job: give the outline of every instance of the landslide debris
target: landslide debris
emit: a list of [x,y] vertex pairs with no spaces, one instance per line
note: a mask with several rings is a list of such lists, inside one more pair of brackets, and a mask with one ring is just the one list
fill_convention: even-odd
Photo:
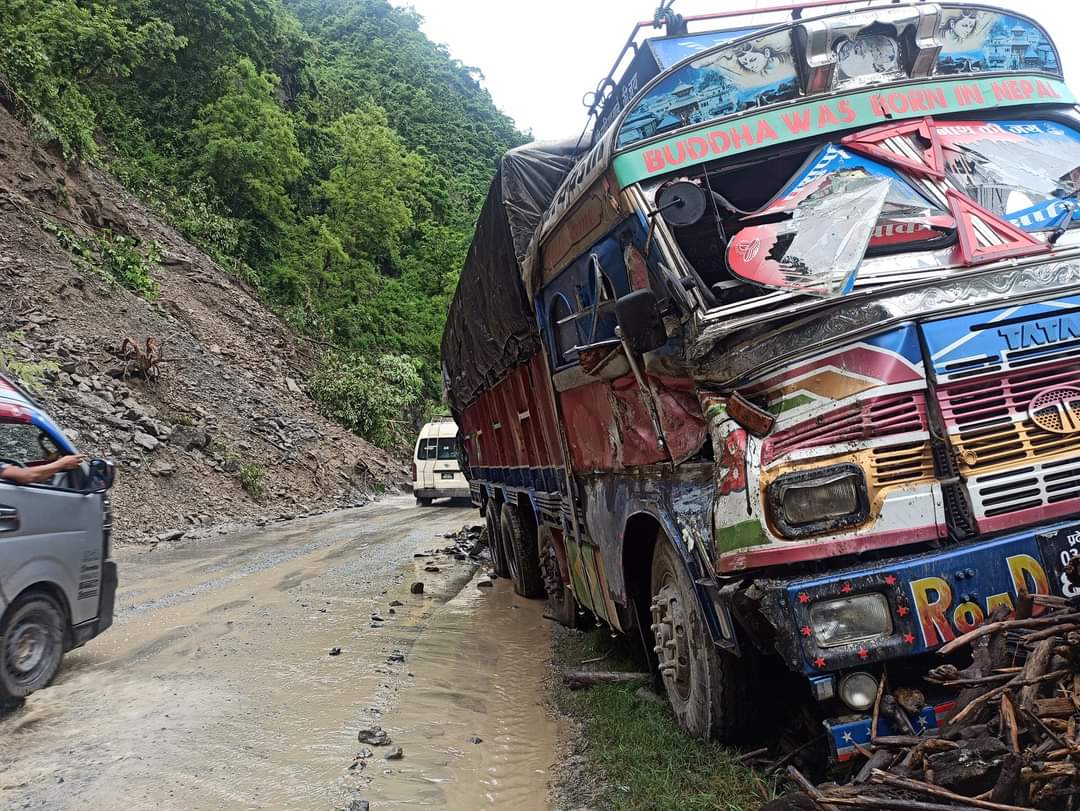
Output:
[[[221,268],[102,171],[84,164],[67,164],[31,139],[26,129],[0,107],[0,365],[37,384],[35,395],[85,454],[114,458],[119,468],[112,496],[118,541],[152,541],[165,534],[226,522],[256,522],[365,503],[373,495],[407,482],[408,470],[396,459],[322,416],[302,386],[317,361],[314,347],[294,336],[282,321],[259,302],[253,290]],[[81,246],[106,243],[119,237],[131,239],[141,255],[155,257],[147,299],[111,282]]]

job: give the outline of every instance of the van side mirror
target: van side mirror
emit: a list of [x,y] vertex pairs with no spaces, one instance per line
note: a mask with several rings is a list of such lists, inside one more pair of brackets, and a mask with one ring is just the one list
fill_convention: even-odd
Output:
[[115,466],[113,462],[99,458],[94,458],[88,462],[88,492],[100,492],[111,488],[115,480]]
[[615,303],[616,316],[622,339],[630,351],[635,354],[644,354],[666,344],[667,336],[660,315],[655,294],[649,289],[640,289],[621,297]]

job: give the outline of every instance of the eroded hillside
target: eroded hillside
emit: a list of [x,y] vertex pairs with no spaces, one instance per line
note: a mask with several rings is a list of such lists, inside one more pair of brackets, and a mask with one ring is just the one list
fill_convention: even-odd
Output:
[[[301,388],[315,361],[315,347],[298,339],[246,288],[100,171],[84,164],[67,165],[53,152],[34,142],[21,124],[0,107],[0,347],[6,364],[41,382],[38,397],[85,453],[112,457],[119,464],[114,499],[119,540],[151,539],[231,520],[254,521],[357,503],[408,478],[403,464],[322,416]],[[113,235],[134,237],[144,255],[155,244],[161,257],[150,272],[160,292],[152,302],[106,280],[93,253],[81,257],[87,244],[101,244]],[[145,350],[147,338],[159,343],[161,359],[146,380],[123,343],[129,337]]]

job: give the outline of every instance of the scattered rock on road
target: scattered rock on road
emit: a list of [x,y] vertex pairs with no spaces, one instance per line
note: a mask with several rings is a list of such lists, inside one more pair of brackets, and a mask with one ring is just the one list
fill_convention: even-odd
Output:
[[336,656],[340,655],[341,651],[341,647],[332,647],[329,652],[329,656]]
[[375,746],[389,746],[392,740],[380,726],[372,726],[360,729],[357,736],[360,743]]
[[410,593],[415,594],[424,594],[424,584],[421,582],[414,582],[410,588]]
[[344,811],[369,811],[370,806],[368,801],[363,799],[354,797],[349,799],[344,808]]
[[385,760],[398,760],[402,759],[404,755],[402,747],[398,746],[395,746],[384,755]]

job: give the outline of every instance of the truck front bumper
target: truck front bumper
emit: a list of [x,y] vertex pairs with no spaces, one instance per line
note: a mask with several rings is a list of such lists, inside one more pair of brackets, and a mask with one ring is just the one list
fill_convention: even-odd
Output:
[[[1064,522],[1048,524],[990,539],[979,539],[926,553],[886,559],[870,565],[853,566],[816,577],[756,582],[764,595],[759,607],[774,629],[773,644],[792,670],[804,673],[815,687],[814,694],[841,710],[837,687],[844,675],[861,670],[879,679],[883,662],[927,654],[979,625],[1001,605],[1012,611],[1021,592],[1076,597],[1080,591],[1064,574],[1067,562],[1080,554],[1080,518]],[[871,594],[876,605],[887,606],[888,617],[877,620],[889,629],[875,634],[853,634],[850,640],[829,633],[828,623],[814,607],[828,603],[835,623],[839,606]],[[847,711],[825,721],[835,757],[843,759],[854,753],[856,744],[865,744],[870,738],[870,713]],[[944,696],[910,718],[917,733],[934,728],[954,707]],[[911,667],[919,673],[917,686],[926,689],[921,663],[913,662]],[[897,734],[886,720],[878,735]],[[938,663],[935,656],[927,656],[926,668]],[[1032,612],[1037,615],[1044,610],[1037,605]]]

